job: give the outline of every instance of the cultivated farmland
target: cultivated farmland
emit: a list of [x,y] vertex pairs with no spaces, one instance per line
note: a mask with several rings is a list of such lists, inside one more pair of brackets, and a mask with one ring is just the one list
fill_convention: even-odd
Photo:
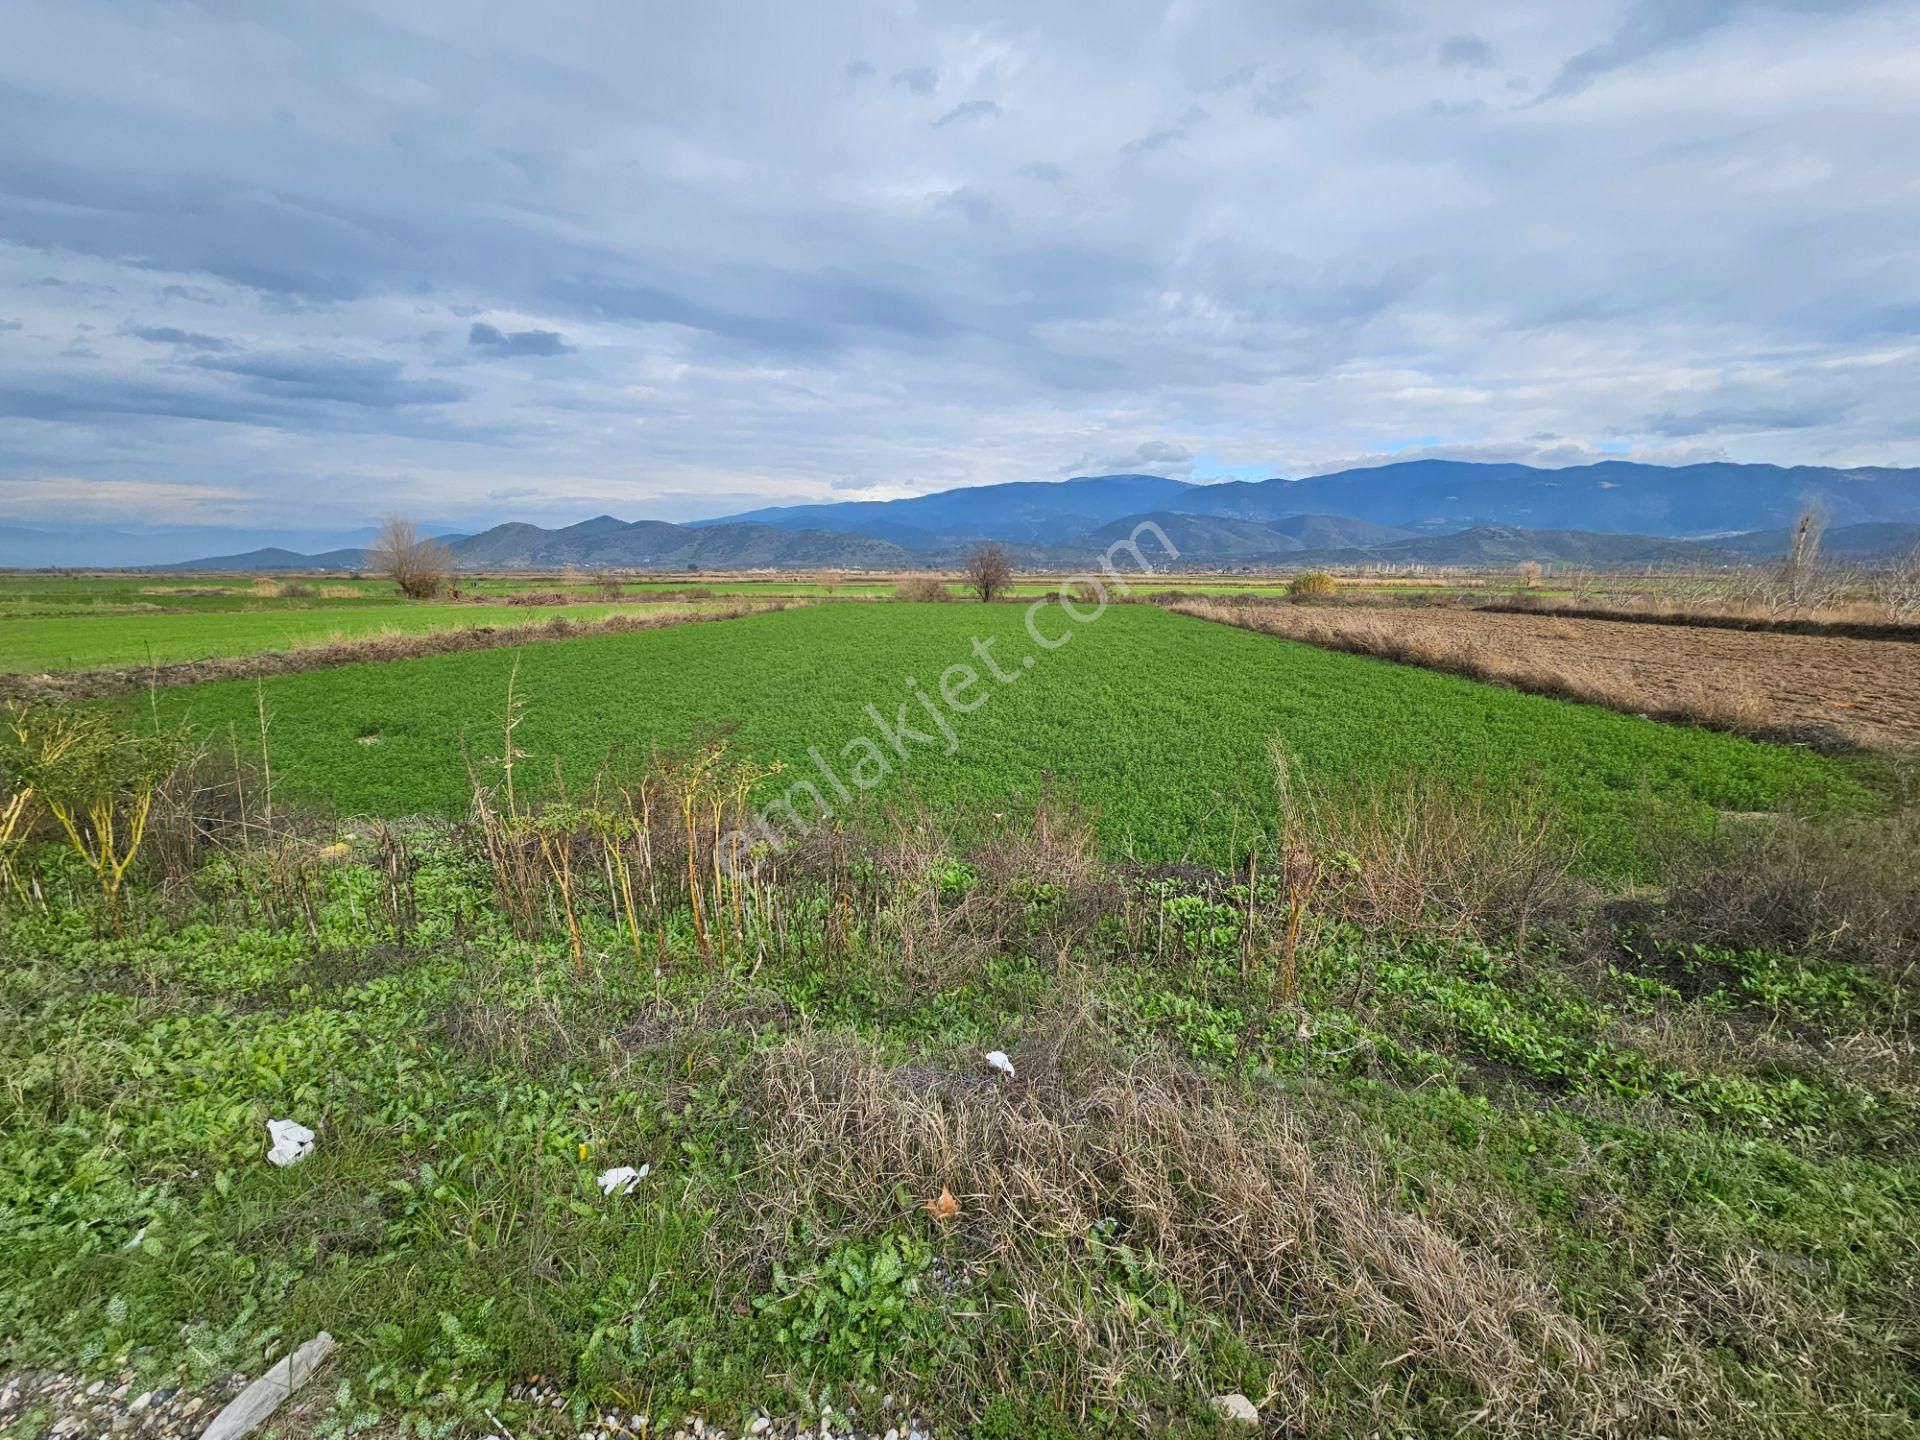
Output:
[[[322,1328],[339,1340],[333,1373],[284,1414],[285,1432],[629,1440],[685,1435],[1218,1436],[1224,1407],[1285,1435],[1886,1440],[1919,1426],[1920,1170],[1912,1020],[1920,949],[1920,811],[1898,755],[1836,758],[1543,697],[1131,604],[1077,622],[1061,607],[825,601],[782,613],[143,692],[80,707],[13,708],[0,747],[0,1421],[10,1434],[193,1431],[249,1377]],[[288,1167],[269,1160],[268,1122],[293,1120],[314,1140]]]
[[668,612],[668,607],[627,604],[581,603],[523,608],[497,605],[349,603],[339,607],[121,615],[86,615],[0,619],[0,674],[135,666],[235,657],[382,635],[421,634],[445,630],[520,626],[560,618],[594,622],[615,614],[637,617]]
[[[525,717],[514,738],[531,784],[550,781],[556,762],[578,788],[606,761],[638,765],[656,744],[671,751],[726,733],[740,752],[787,768],[757,793],[764,801],[802,778],[833,794],[808,752],[817,747],[852,789],[843,750],[861,737],[878,744],[896,773],[889,780],[962,817],[1029,805],[1049,783],[1092,808],[1111,852],[1226,864],[1273,814],[1270,738],[1280,738],[1310,778],[1382,780],[1406,770],[1531,796],[1580,837],[1590,867],[1613,874],[1631,870],[1635,830],[1660,811],[1703,822],[1717,810],[1764,811],[1790,798],[1857,804],[1862,793],[1837,765],[1808,754],[1502,691],[1458,679],[1279,642],[1139,606],[1118,606],[1081,628],[1047,606],[1041,633],[1073,638],[1051,654],[1034,643],[1016,606],[833,606],[639,635],[339,669],[160,694],[157,714],[253,752],[264,698],[275,784],[283,797],[352,814],[462,813],[471,791],[471,767],[499,756],[510,675]],[[973,665],[985,700],[972,714],[949,714],[951,741],[917,703],[953,664]],[[908,741],[903,759],[866,711],[870,704],[892,728],[903,718],[930,739]],[[992,680],[988,659],[1011,678]]]

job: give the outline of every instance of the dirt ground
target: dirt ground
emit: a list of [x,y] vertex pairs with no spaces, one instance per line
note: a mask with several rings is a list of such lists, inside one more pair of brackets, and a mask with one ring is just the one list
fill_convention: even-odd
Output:
[[1703,627],[1450,609],[1278,605],[1234,608],[1208,617],[1309,641],[1450,670],[1638,712],[1835,746],[1879,749],[1920,745],[1920,643],[1741,631]]

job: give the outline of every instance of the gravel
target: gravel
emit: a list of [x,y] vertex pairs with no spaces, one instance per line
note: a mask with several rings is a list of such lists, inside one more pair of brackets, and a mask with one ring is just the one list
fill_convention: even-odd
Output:
[[[99,1375],[27,1369],[0,1376],[0,1434],[34,1440],[194,1440],[253,1377],[237,1372],[216,1383],[190,1390],[177,1383],[145,1384],[128,1368]],[[557,1386],[538,1378],[508,1387],[508,1402],[494,1419],[493,1440],[556,1440],[820,1440],[938,1440],[938,1431],[909,1404],[875,1394],[864,1407],[871,1414],[858,1418],[836,1409],[815,1420],[760,1412],[738,1428],[689,1414],[666,1417],[606,1409],[590,1417],[585,1429],[562,1429],[569,1398]],[[286,1418],[276,1417],[261,1434],[269,1433]],[[327,1394],[324,1384],[312,1389]]]

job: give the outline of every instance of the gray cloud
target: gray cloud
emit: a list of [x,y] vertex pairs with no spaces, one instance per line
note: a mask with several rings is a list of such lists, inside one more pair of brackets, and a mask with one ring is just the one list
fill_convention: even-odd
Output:
[[1307,72],[1301,71],[1279,77],[1260,86],[1253,93],[1253,107],[1257,113],[1272,118],[1304,114],[1311,108],[1310,97],[1317,83],[1315,77]]
[[933,122],[934,128],[942,128],[953,123],[986,118],[998,115],[1001,107],[994,101],[982,99],[960,103]]
[[191,363],[197,368],[236,377],[245,387],[276,399],[331,402],[377,408],[448,404],[464,398],[466,392],[448,382],[405,379],[400,361],[358,359],[314,352],[223,357],[197,356]]
[[1441,66],[1471,71],[1491,67],[1497,63],[1497,54],[1493,46],[1483,37],[1475,35],[1454,35],[1443,38],[1436,53]]
[[1600,77],[1688,43],[1757,12],[1772,10],[1807,14],[1817,24],[1821,19],[1878,4],[1881,0],[1637,0],[1627,10],[1611,34],[1599,44],[1583,49],[1566,61],[1544,94],[1550,99],[1577,94]]
[[[519,11],[479,34],[437,0],[394,22],[365,7],[122,7],[26,6],[0,55],[0,376],[0,472],[126,486],[211,484],[275,523],[351,528],[397,505],[463,525],[610,512],[675,518],[843,494],[880,496],[1101,467],[1326,470],[1360,457],[1440,453],[1564,463],[1597,455],[1887,464],[1913,461],[1920,283],[1905,259],[1920,217],[1902,137],[1920,126],[1920,97],[1902,82],[1910,16],[1858,0],[1616,0],[1534,9],[1460,0],[1441,16],[1412,0],[1218,0],[1204,20],[1142,0],[1111,10],[932,0],[879,31],[850,11],[773,9],[747,34],[710,6],[639,14],[614,0],[576,0],[578,25]],[[186,91],[223,95],[215,112],[169,102]],[[1530,74],[1556,103],[1526,104]]]
[[1638,428],[1642,431],[1664,436],[1688,437],[1721,432],[1763,432],[1801,430],[1832,422],[1845,412],[1846,406],[1813,405],[1804,408],[1770,407],[1712,409],[1681,415],[1669,410],[1645,416]]
[[128,326],[125,332],[130,336],[156,344],[172,345],[187,349],[214,352],[226,351],[233,348],[231,341],[213,335],[164,326]]
[[1111,473],[1151,474],[1183,479],[1193,473],[1195,456],[1187,446],[1167,441],[1145,441],[1131,448],[1100,452],[1086,452],[1076,461],[1060,469],[1061,476],[1093,475]]
[[559,332],[548,330],[532,330],[505,332],[490,324],[475,321],[469,328],[468,345],[505,355],[546,357],[572,353],[573,349]]

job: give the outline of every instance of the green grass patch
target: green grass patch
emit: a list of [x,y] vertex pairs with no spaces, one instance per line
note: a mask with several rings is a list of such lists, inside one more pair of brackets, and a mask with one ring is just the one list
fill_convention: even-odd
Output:
[[[809,756],[816,748],[852,796],[861,755],[879,754],[891,770],[874,794],[911,789],[925,800],[978,814],[1022,808],[1050,784],[1093,808],[1107,849],[1153,859],[1231,860],[1274,814],[1268,740],[1279,736],[1309,778],[1388,779],[1406,770],[1531,797],[1579,835],[1590,872],[1623,875],[1636,866],[1636,840],[1647,822],[1704,824],[1716,810],[1765,811],[1793,798],[1860,806],[1869,796],[1840,765],[1809,753],[1650,721],[1195,621],[1143,606],[1119,606],[1077,628],[1052,604],[1035,616],[1043,637],[1072,636],[1051,652],[1034,643],[1018,605],[838,605],[640,634],[331,669],[264,681],[277,795],[362,814],[461,813],[469,801],[469,767],[499,756],[509,674],[526,709],[515,739],[527,784],[552,776],[557,762],[577,785],[604,763],[730,731],[739,750],[785,770],[762,788],[763,803],[805,779],[832,805],[835,787]],[[257,745],[256,685],[238,681],[161,693],[152,704],[162,722],[188,721],[210,736]],[[979,677],[955,692],[971,713],[955,713],[938,699],[952,742],[915,699],[935,695],[961,664]],[[902,716],[928,738],[893,751],[869,706],[894,730]],[[149,713],[146,697],[121,703],[130,715]]]
[[448,603],[393,603],[389,597],[379,604],[355,600],[321,601],[300,609],[285,601],[262,610],[173,610],[159,615],[110,613],[0,618],[0,673],[59,671],[237,657],[378,635],[537,624],[556,617],[593,622],[611,615],[638,616],[660,613],[664,606],[589,603],[518,607]]

